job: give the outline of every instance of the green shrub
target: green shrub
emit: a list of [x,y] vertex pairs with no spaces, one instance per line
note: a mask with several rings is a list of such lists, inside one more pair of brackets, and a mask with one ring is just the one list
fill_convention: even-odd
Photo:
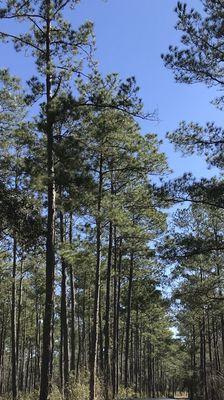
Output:
[[63,398],[59,389],[58,386],[54,385],[52,388],[51,394],[50,395],[50,399],[48,400],[63,400]]
[[[71,376],[68,388],[68,399],[71,400],[89,400],[89,374],[86,370],[82,371],[77,379],[73,376]],[[103,393],[103,389],[99,379],[97,379],[96,384],[96,400],[103,400],[104,398]]]
[[[75,376],[71,376],[70,379],[69,384],[66,390],[66,394],[65,396],[66,400],[89,400],[89,375],[88,371],[83,370],[80,374],[77,380]],[[50,395],[49,400],[63,400],[61,392],[58,386],[54,384]],[[25,394],[23,393],[19,396],[19,400],[38,400],[39,396],[39,391],[37,390],[30,393]],[[98,378],[96,381],[96,400],[104,400],[103,387]],[[0,400],[12,400],[11,396],[7,396],[5,397],[0,397]]]
[[120,386],[118,395],[117,399],[119,400],[134,399],[138,398],[138,396],[133,388],[129,387],[130,388],[126,388],[122,386]]

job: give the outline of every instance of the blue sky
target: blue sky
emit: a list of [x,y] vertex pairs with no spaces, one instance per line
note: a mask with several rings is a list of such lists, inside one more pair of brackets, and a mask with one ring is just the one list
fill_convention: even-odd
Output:
[[[215,121],[219,125],[223,125],[222,113],[214,108],[210,103],[211,99],[218,94],[212,89],[208,89],[202,85],[181,85],[174,82],[172,72],[164,68],[160,54],[167,51],[169,44],[179,44],[179,35],[174,28],[176,17],[174,10],[177,0],[82,0],[81,4],[74,10],[69,12],[69,17],[75,26],[87,19],[92,20],[95,26],[97,49],[97,57],[99,61],[100,69],[103,73],[118,72],[123,79],[134,74],[141,89],[141,94],[147,111],[152,111],[157,107],[159,114],[159,122],[140,121],[143,132],[154,132],[158,134],[159,138],[165,140],[161,149],[167,153],[170,166],[175,171],[175,176],[179,176],[186,171],[192,171],[197,177],[214,175],[217,171],[213,170],[208,171],[204,160],[199,157],[182,157],[180,153],[174,152],[173,146],[164,139],[167,131],[174,130],[181,120],[192,121],[203,123],[207,121]],[[13,49],[6,45],[0,45],[0,50],[3,55],[1,59],[1,67],[9,67],[12,72],[26,79],[33,73],[32,61],[23,55],[16,54]],[[187,0],[188,4],[196,7],[201,5],[199,0]]]

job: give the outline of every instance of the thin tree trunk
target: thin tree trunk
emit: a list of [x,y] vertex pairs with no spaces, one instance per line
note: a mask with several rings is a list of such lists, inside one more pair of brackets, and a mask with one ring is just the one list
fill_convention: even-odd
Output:
[[20,337],[20,332],[21,320],[22,302],[22,290],[23,272],[23,262],[21,259],[21,263],[20,278],[19,284],[18,303],[17,307],[18,311],[17,324],[16,343],[16,347],[17,361],[17,367],[19,364],[19,355]]
[[110,378],[110,359],[109,361],[110,353],[110,298],[111,278],[111,274],[112,256],[113,234],[113,225],[111,221],[110,220],[109,227],[109,234],[108,255],[107,270],[106,293],[106,297],[105,320],[105,325],[104,329],[105,335],[104,361],[104,374],[105,384],[105,396],[106,400],[108,400],[109,396]]
[[[75,289],[74,282],[73,269],[71,264],[69,268],[70,287],[70,291],[71,309],[71,341],[70,339],[71,351],[70,370],[75,372]],[[69,237],[69,241],[70,245],[72,244],[73,228],[73,217],[71,213],[70,218]]]
[[[119,361],[119,346],[120,326],[120,307],[121,287],[121,275],[122,255],[122,247],[121,249],[122,243],[122,238],[120,238],[119,243],[119,248],[118,267],[118,280],[117,299],[117,328],[116,326],[117,335],[116,339],[117,345],[117,350],[116,348],[117,354],[117,369],[116,374],[117,378],[116,387],[116,391],[118,394],[119,384],[121,382],[122,382],[122,362],[123,342],[123,338],[122,340],[121,353],[121,357]],[[120,375],[119,372],[119,362],[121,367],[120,370]]]
[[132,292],[133,272],[133,253],[131,253],[130,265],[129,280],[128,292],[127,305],[127,309],[126,328],[126,333],[125,352],[125,363],[124,382],[125,388],[129,387],[128,386],[128,369],[129,351],[130,331],[131,311],[131,304]]
[[27,304],[26,291],[24,294],[24,303],[23,308],[24,312],[23,331],[22,335],[23,343],[23,350],[21,362],[20,373],[20,389],[23,390],[25,386],[25,382],[26,370],[25,371],[26,365],[26,354],[27,338],[27,334],[26,336],[27,330],[27,319],[26,321],[27,313]]
[[34,376],[34,388],[35,390],[38,386],[39,382],[39,371],[40,353],[40,345],[39,341],[40,337],[40,331],[39,333],[40,327],[40,321],[39,310],[38,295],[36,292],[35,305],[35,309],[36,313],[35,324],[36,324],[35,329],[35,357]]
[[[49,375],[49,379],[50,385],[52,380],[53,375],[54,359],[54,353],[55,341],[54,330],[55,320],[54,315],[55,317],[55,311],[54,306],[55,308],[54,299],[53,297],[53,308],[52,321],[51,338],[51,355],[50,360]],[[50,390],[50,386],[49,384],[49,388]]]
[[[103,351],[104,353],[103,333],[103,329],[102,316],[101,305],[99,305],[99,358],[98,367],[99,367],[101,371],[103,371],[104,365],[104,356]],[[100,293],[100,304],[102,303],[101,294],[101,290]]]
[[50,389],[50,369],[52,354],[52,322],[54,302],[54,280],[55,258],[55,247],[54,249],[55,241],[55,184],[54,171],[53,148],[53,123],[51,113],[51,57],[50,48],[51,22],[50,18],[51,12],[51,0],[46,0],[45,4],[46,10],[46,92],[46,124],[47,146],[47,162],[48,192],[47,197],[48,201],[47,210],[47,230],[46,253],[46,276],[45,309],[43,327],[43,344],[41,369],[40,400],[47,400]]
[[118,322],[117,303],[118,299],[117,292],[118,281],[117,264],[117,242],[116,231],[116,227],[114,227],[114,267],[113,294],[113,343],[112,364],[112,394],[114,399],[117,394],[117,385],[118,377],[117,373],[118,357],[118,348],[117,350],[118,344]]
[[77,379],[78,379],[80,367],[81,349],[82,344],[81,343],[81,335],[80,318],[80,295],[78,290],[77,295],[77,305],[78,327],[78,346],[77,357],[76,374]]
[[208,335],[208,347],[209,355],[210,373],[210,394],[211,400],[214,400],[214,386],[213,369],[213,365],[212,348],[212,340],[211,335],[210,322],[210,318],[209,313],[208,311],[207,317]]
[[16,350],[17,346],[16,329],[16,281],[17,259],[16,261],[17,253],[17,241],[15,237],[14,236],[13,243],[13,260],[12,281],[12,290],[11,288],[12,294],[11,315],[11,359],[12,377],[11,375],[12,381],[12,392],[13,400],[17,400],[18,393],[17,384],[17,354]]
[[83,296],[82,309],[83,320],[82,329],[82,335],[81,358],[82,360],[81,365],[85,367],[86,367],[86,284],[87,276],[86,278],[86,273],[85,271],[84,278]]
[[[61,369],[61,373],[62,393],[63,393],[68,384],[69,378],[69,366],[68,343],[68,335],[67,312],[67,291],[66,287],[67,275],[67,265],[65,261],[62,256],[61,263],[62,272],[61,283],[61,342],[62,340],[61,347],[61,360],[62,364]],[[61,245],[64,241],[64,221],[62,212],[60,212],[60,233]]]
[[90,366],[90,391],[89,395],[90,400],[95,400],[95,388],[97,365],[97,355],[98,341],[99,319],[99,308],[100,286],[100,281],[101,259],[101,234],[102,236],[101,217],[100,215],[101,211],[102,192],[103,182],[103,176],[102,172],[103,162],[102,153],[100,156],[99,180],[98,199],[98,204],[97,208],[98,214],[96,225],[97,225],[97,259],[96,263],[95,284],[94,307],[93,321],[92,338],[91,343]]
[[3,306],[2,318],[1,323],[1,330],[0,349],[0,397],[3,393],[3,390],[4,374],[5,373],[4,368],[4,359],[5,351],[6,333],[6,325],[7,323],[5,314],[4,305]]

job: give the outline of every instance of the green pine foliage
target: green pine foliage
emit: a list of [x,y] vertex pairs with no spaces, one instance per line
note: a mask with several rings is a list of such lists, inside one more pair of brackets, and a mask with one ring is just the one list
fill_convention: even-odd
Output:
[[[11,40],[16,50],[32,57],[36,67],[36,76],[26,78],[28,85],[22,87],[19,78],[13,77],[7,69],[0,70],[0,332],[0,399],[27,400],[104,400],[134,398],[173,398],[178,394],[193,400],[223,400],[224,361],[223,256],[223,177],[197,181],[190,173],[168,182],[169,167],[166,156],[160,149],[161,143],[154,132],[142,132],[139,119],[155,120],[155,113],[146,113],[134,76],[122,81],[117,73],[101,76],[95,58],[94,25],[88,21],[75,30],[64,17],[67,7],[77,13],[79,0],[13,1],[1,1],[0,18],[20,22],[17,34],[0,32],[0,39],[7,44]],[[223,26],[223,2],[205,0],[202,14],[179,1],[176,10],[178,21],[176,27],[182,34],[180,46],[171,46],[168,54],[163,57],[166,66],[173,70],[177,82],[191,84],[198,82],[222,89],[223,62],[222,58]],[[209,122],[203,128],[197,123],[181,122],[179,128],[167,135],[170,141],[185,154],[197,153],[205,157],[209,167],[223,168],[223,129]],[[172,216],[167,217],[168,207],[181,203]],[[213,102],[221,110],[223,100],[221,96]],[[154,184],[160,180],[166,182],[159,188]]]

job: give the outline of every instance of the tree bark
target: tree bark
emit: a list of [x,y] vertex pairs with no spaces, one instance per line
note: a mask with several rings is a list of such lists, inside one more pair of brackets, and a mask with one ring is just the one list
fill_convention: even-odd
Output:
[[[68,343],[68,335],[67,312],[67,290],[66,286],[67,276],[67,266],[66,262],[62,256],[61,261],[62,274],[61,279],[61,343],[61,364],[62,362],[61,369],[61,376],[62,392],[64,392],[68,384],[69,378],[69,366]],[[63,214],[64,213],[60,212],[60,229],[61,245],[64,241],[64,221]]]
[[105,326],[104,330],[105,336],[104,361],[104,371],[105,377],[104,375],[105,383],[105,396],[106,400],[108,400],[109,396],[110,378],[110,359],[109,361],[110,353],[110,298],[111,278],[111,274],[112,256],[113,234],[113,225],[111,221],[110,220],[109,227],[109,234],[108,253],[107,270],[106,293],[106,297],[105,320]]
[[[71,371],[75,371],[75,289],[74,282],[73,269],[71,264],[69,268],[70,289],[71,312],[71,335],[70,333],[71,341],[70,339],[71,352],[70,369]],[[70,218],[69,237],[69,241],[70,245],[72,244],[73,232],[73,217],[71,213]]]
[[117,394],[118,373],[117,369],[118,365],[118,303],[118,286],[118,281],[117,260],[117,246],[116,227],[114,227],[114,269],[113,290],[113,343],[112,364],[112,392],[113,398],[115,398]]
[[11,291],[12,295],[11,314],[11,359],[12,377],[11,375],[12,381],[12,392],[13,400],[17,400],[18,395],[17,382],[17,351],[16,353],[17,345],[16,324],[16,284],[17,256],[17,242],[16,237],[14,237],[13,242],[13,260],[12,281],[12,286]]
[[99,311],[100,289],[100,281],[101,259],[101,237],[102,233],[101,220],[101,203],[102,199],[103,177],[102,169],[103,165],[103,158],[101,153],[100,157],[99,174],[98,202],[97,207],[98,214],[96,223],[97,229],[97,243],[96,247],[97,257],[96,263],[95,282],[94,308],[93,319],[92,338],[91,343],[90,366],[90,387],[89,400],[95,400],[95,388],[97,365],[97,354],[98,342],[99,320]]
[[47,229],[46,252],[46,272],[45,295],[45,309],[43,325],[43,344],[41,370],[40,400],[47,400],[50,389],[50,367],[52,355],[52,323],[54,303],[54,281],[55,259],[55,185],[54,168],[53,145],[53,126],[51,104],[51,58],[50,47],[51,21],[50,17],[51,11],[51,0],[46,0],[45,4],[46,10],[46,90],[46,124],[47,146],[47,175],[48,179],[47,190]]
[[124,383],[126,389],[128,386],[128,369],[129,353],[130,331],[131,311],[131,304],[132,292],[133,272],[133,253],[131,253],[130,265],[129,278],[128,294],[127,303],[127,310],[126,327],[125,356],[125,364],[124,379]]

